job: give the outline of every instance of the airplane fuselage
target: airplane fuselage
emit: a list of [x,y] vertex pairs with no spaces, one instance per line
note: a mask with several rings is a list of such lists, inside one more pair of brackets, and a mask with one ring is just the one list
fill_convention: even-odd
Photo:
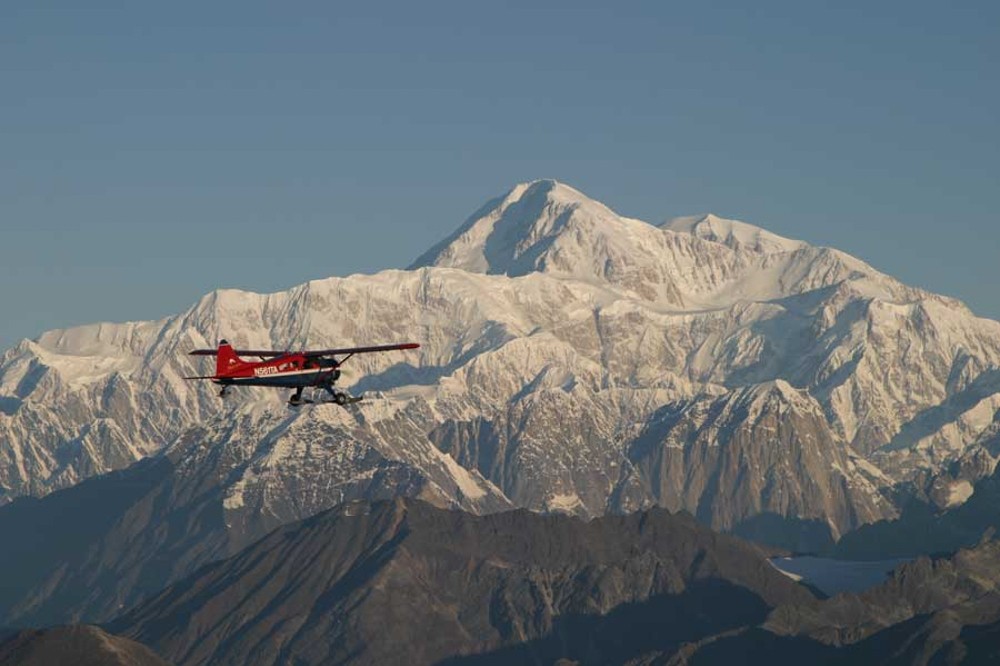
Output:
[[250,362],[237,359],[233,362],[227,362],[213,379],[214,383],[226,386],[249,386],[291,388],[325,386],[334,382],[340,377],[339,364],[329,359],[309,359],[302,355],[292,353],[287,355],[260,362]]

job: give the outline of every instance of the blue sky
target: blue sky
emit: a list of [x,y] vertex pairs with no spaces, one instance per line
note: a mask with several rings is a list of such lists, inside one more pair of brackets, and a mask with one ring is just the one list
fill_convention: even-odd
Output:
[[543,177],[561,179],[627,215],[652,220],[709,211],[758,224],[778,233],[846,250],[907,282],[964,299],[981,316],[1000,317],[998,283],[1000,116],[1000,7],[997,3],[719,2],[629,3],[349,3],[4,3],[0,20],[0,349],[50,328],[94,321],[155,318],[175,313],[218,286],[274,291],[314,278],[404,266],[460,224],[479,205],[518,182]]

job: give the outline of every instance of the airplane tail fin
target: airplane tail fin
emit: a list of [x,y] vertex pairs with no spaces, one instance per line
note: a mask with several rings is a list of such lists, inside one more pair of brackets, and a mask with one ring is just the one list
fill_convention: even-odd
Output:
[[216,375],[220,377],[229,374],[239,366],[245,363],[235,352],[227,340],[222,339],[219,343],[217,354]]

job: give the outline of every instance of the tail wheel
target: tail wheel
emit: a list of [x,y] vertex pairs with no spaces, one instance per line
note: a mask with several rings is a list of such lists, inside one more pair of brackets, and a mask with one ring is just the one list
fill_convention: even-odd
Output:
[[347,394],[339,392],[334,395],[334,402],[339,405],[346,405],[349,399]]

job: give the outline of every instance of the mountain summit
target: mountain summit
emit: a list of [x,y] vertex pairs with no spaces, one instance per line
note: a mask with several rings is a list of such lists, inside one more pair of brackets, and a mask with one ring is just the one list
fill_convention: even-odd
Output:
[[[659,235],[648,223],[620,216],[603,204],[556,180],[537,180],[516,185],[506,195],[492,200],[475,213],[451,235],[419,257],[409,268],[429,266],[449,267],[476,272],[514,276],[537,270],[548,270],[576,273],[586,266],[576,265],[574,259],[594,259],[595,249],[605,259],[609,258],[611,248],[634,250],[647,243],[658,245]],[[787,239],[741,221],[725,219],[710,214],[676,218],[661,225],[660,230],[681,233],[724,244],[735,250],[737,245],[765,253],[790,252],[807,246],[804,242]]]
[[565,232],[584,231],[601,234],[606,237],[623,232],[622,220],[609,208],[566,185],[554,180],[537,180],[517,185],[504,196],[490,201],[469,218],[458,230],[416,260],[410,269],[428,266],[447,267],[482,273],[516,276],[540,269],[546,264],[546,252]]
[[471,216],[457,231],[417,259],[409,268],[444,267],[479,273],[515,277],[537,272],[611,285],[665,307],[688,309],[723,308],[738,300],[770,300],[809,291],[821,286],[845,283],[890,300],[912,300],[922,296],[849,255],[782,237],[746,223],[710,215],[675,218],[660,226],[622,216],[569,186],[551,179],[519,184],[502,197],[492,200]]

